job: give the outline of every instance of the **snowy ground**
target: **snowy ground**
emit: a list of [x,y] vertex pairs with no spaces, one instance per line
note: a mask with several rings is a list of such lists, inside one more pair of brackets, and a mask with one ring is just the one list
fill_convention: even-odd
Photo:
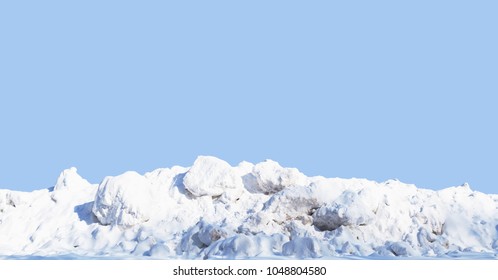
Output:
[[86,259],[130,259],[153,258],[158,259],[319,258],[381,259],[392,258],[449,258],[498,259],[498,195],[489,195],[474,191],[467,185],[437,191],[422,189],[393,180],[381,183],[360,179],[308,177],[293,168],[285,168],[270,160],[256,164],[244,162],[234,167],[217,158],[200,156],[190,168],[178,167],[158,169],[143,175],[133,172],[106,178],[98,185],[91,184],[79,176],[75,167],[62,172],[54,188],[26,193],[0,189],[0,258],[31,259],[43,258]]

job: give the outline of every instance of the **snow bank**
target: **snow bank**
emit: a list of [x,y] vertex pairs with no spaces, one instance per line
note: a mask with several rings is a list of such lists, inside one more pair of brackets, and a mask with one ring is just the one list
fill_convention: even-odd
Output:
[[161,168],[142,175],[131,171],[114,177],[107,177],[98,185],[90,184],[78,174],[74,167],[61,173],[52,191],[42,190],[29,193],[0,190],[0,255],[34,255],[39,256],[78,255],[83,257],[142,258],[192,258],[199,259],[222,258],[325,258],[350,256],[368,258],[425,257],[440,257],[445,258],[475,256],[498,258],[498,196],[475,192],[467,184],[438,191],[421,189],[395,180],[380,183],[362,179],[307,177],[296,169],[283,167],[271,160],[256,164],[243,162],[234,167],[219,159],[207,156],[199,156],[191,167]]

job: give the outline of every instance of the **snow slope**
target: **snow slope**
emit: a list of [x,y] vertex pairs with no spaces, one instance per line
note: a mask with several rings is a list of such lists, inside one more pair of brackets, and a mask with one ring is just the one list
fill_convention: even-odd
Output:
[[254,165],[245,161],[234,167],[219,159],[207,156],[199,156],[191,168],[177,167],[158,169],[143,175],[133,172],[106,178],[98,185],[92,184],[79,176],[75,168],[63,171],[53,189],[27,193],[0,189],[0,256],[7,258],[59,257],[98,258],[313,258],[357,257],[374,258],[409,257],[459,257],[498,258],[498,195],[489,195],[474,191],[467,185],[437,191],[422,189],[393,180],[381,183],[360,179],[343,179],[306,176],[294,168],[285,168],[270,160]]

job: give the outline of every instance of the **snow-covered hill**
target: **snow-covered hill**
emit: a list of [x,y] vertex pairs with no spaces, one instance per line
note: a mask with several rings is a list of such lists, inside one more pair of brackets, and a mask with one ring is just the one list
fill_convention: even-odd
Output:
[[26,193],[0,189],[0,257],[67,257],[90,258],[98,257],[117,258],[304,258],[365,257],[372,258],[395,257],[451,257],[472,256],[498,258],[498,195],[489,195],[473,191],[466,185],[437,191],[422,189],[393,180],[379,183],[362,179],[343,179],[306,176],[294,168],[285,168],[270,160],[256,164],[244,162],[235,167],[215,157],[199,156],[191,168],[178,167],[158,169],[143,175],[133,172],[106,178],[98,185],[91,184],[79,176],[75,168],[63,171],[53,189]]

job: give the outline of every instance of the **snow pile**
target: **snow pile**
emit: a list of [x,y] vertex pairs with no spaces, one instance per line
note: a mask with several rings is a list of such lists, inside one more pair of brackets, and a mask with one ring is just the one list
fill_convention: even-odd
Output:
[[380,183],[362,179],[347,179],[316,177],[307,177],[295,168],[285,168],[270,160],[256,164],[245,162],[233,167],[220,159],[201,155],[190,168],[181,167],[163,168],[142,175],[135,172],[127,172],[118,176],[106,177],[99,185],[91,184],[81,177],[74,168],[63,171],[52,190],[42,190],[29,193],[0,190],[0,256],[62,256],[122,258],[309,258],[352,257],[374,258],[409,257],[453,257],[478,256],[482,258],[498,258],[498,195],[489,195],[474,191],[467,185],[436,191],[422,189],[393,180]]

